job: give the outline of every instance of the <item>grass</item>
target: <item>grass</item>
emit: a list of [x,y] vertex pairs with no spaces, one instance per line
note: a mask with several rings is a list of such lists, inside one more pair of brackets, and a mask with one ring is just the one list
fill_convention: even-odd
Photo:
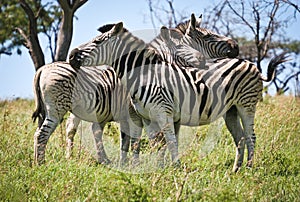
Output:
[[[207,148],[203,143],[210,134],[211,129],[207,126],[194,129],[183,128],[181,144],[185,140],[181,161],[183,166],[176,169],[170,166],[163,169],[150,172],[123,172],[111,166],[96,165],[89,150],[90,146],[81,147],[76,146],[74,159],[65,160],[64,125],[59,126],[56,131],[51,137],[48,144],[46,154],[46,164],[41,166],[33,165],[33,135],[38,125],[31,122],[31,114],[34,109],[34,104],[32,100],[0,101],[0,201],[300,201],[300,140],[299,136],[300,128],[300,101],[291,97],[279,97],[267,97],[258,105],[255,123],[255,128],[257,139],[254,167],[250,170],[244,166],[237,174],[231,172],[234,160],[235,148],[231,137],[224,125],[220,127],[219,135],[215,136],[213,147],[200,157],[201,149]],[[112,146],[118,143],[118,137],[112,124],[106,131],[105,142],[111,158],[118,154],[118,148]],[[86,142],[76,135],[76,142],[79,146],[80,140]],[[155,162],[148,162],[149,166]]]

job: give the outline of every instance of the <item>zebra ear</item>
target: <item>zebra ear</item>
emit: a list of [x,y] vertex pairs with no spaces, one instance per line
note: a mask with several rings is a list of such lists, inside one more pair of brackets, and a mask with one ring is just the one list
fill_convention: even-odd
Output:
[[107,24],[102,26],[97,29],[99,32],[104,33],[109,31],[116,25],[114,24]]
[[120,23],[115,24],[110,31],[112,34],[117,34],[123,31],[124,31],[123,28],[123,22],[118,22]]
[[168,28],[164,26],[162,26],[160,30],[160,34],[164,41],[166,42],[170,40],[170,32]]
[[196,18],[193,12],[191,15],[191,17],[189,23],[188,29],[191,30],[192,30],[196,29]]
[[202,13],[196,20],[196,25],[195,23],[196,27],[200,27],[202,20]]

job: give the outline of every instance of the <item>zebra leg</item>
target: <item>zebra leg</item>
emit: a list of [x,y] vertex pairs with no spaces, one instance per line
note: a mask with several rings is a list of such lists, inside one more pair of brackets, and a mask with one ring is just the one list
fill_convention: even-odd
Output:
[[[147,134],[150,140],[150,145],[151,149],[156,148],[158,149],[158,167],[164,168],[164,160],[167,147],[166,140],[162,131],[157,130],[158,124],[157,124],[152,123],[151,125],[149,121],[146,125],[144,122],[145,129],[146,127]],[[178,152],[178,141],[179,135],[180,123],[178,122],[174,124],[175,135],[175,139],[177,146],[177,154]],[[175,162],[174,160],[173,162],[175,166],[179,166],[180,164],[180,162],[178,158]]]
[[[160,133],[158,135],[158,142],[162,145],[160,149],[160,154],[159,159],[161,160],[160,165],[162,168],[164,165],[164,159],[167,147],[166,146],[166,141],[164,137],[163,139],[163,135],[164,134]],[[179,136],[180,124],[181,123],[178,122],[174,123],[175,136],[177,145],[177,149],[179,145]],[[180,166],[180,160],[178,159],[174,162],[173,160],[174,166]]]
[[135,166],[139,165],[140,161],[139,161],[140,145],[140,138],[136,138],[132,137],[131,136],[130,141],[131,148],[133,155],[132,165]]
[[[179,136],[180,122],[176,122],[175,124],[174,122],[175,139],[176,142],[175,142],[177,149],[177,156],[174,161],[174,157],[172,156],[173,165],[176,167],[179,167],[181,163],[180,163],[178,151],[179,141]],[[163,140],[163,144],[166,144],[166,140],[164,138]],[[167,147],[162,147],[165,148]]]
[[140,142],[142,133],[143,125],[141,117],[137,115],[137,114],[133,107],[130,107],[130,113],[129,128],[130,140],[131,140],[130,145],[131,143],[131,148],[133,155],[132,165],[136,167],[139,163],[140,144]]
[[129,151],[129,147],[131,144],[131,148],[133,155],[133,165],[135,166],[139,164],[140,141],[140,140],[142,132],[142,121],[140,117],[132,117],[128,119],[128,120],[120,122],[121,130],[121,146],[120,163],[121,165],[125,165],[128,161],[127,155]]
[[240,168],[243,162],[244,155],[244,151],[245,139],[244,132],[242,128],[240,123],[240,119],[237,110],[238,109],[234,106],[227,111],[226,115],[224,115],[224,119],[227,127],[231,134],[234,140],[236,147],[236,153],[235,160],[233,168],[233,172],[237,172]]
[[92,125],[92,129],[94,137],[97,155],[97,159],[96,159],[98,163],[103,164],[109,164],[110,162],[110,161],[107,156],[104,148],[102,136],[103,132],[103,126],[102,126],[98,123],[93,123]]
[[172,163],[177,166],[177,165],[181,165],[180,164],[178,153],[178,147],[177,136],[176,138],[174,123],[172,115],[167,115],[165,116],[158,116],[157,118],[160,129],[164,135],[165,140],[169,151],[171,155]]
[[125,133],[127,132],[122,132],[122,128],[121,131],[121,141],[120,148],[121,146],[120,157],[120,165],[123,166],[128,162],[128,161],[127,155],[129,151],[130,140],[130,136]]
[[250,108],[238,107],[238,111],[241,118],[245,134],[245,140],[247,145],[248,153],[247,163],[247,167],[251,167],[253,166],[254,150],[256,141],[256,137],[254,131],[254,120],[256,107],[254,106],[253,106]]
[[166,141],[164,137],[164,134],[162,132],[158,132],[155,134],[155,138],[153,143],[151,143],[155,145],[154,147],[158,148],[158,167],[163,168],[165,163],[165,155],[167,148]]
[[53,117],[47,116],[46,117],[42,124],[40,128],[37,129],[34,135],[34,157],[35,163],[37,163],[39,165],[43,164],[45,161],[45,151],[48,140],[50,136],[56,128],[58,124],[60,119],[56,118],[58,117]]
[[72,151],[74,143],[74,137],[78,128],[79,122],[80,124],[81,119],[77,117],[73,114],[71,113],[66,122],[66,142],[67,146],[66,153],[66,158],[68,159],[72,157]]
[[161,168],[165,167],[164,166],[164,160],[166,148],[166,143],[164,138],[164,134],[160,131],[159,132],[159,127],[157,123],[156,122],[152,122],[148,120],[144,120],[143,118],[143,124],[147,135],[149,140],[150,149],[150,153],[152,153],[154,151],[158,152],[157,153],[157,166]]
[[129,147],[131,144],[131,148],[133,153],[133,158],[132,162],[133,166],[135,166],[139,164],[139,163],[140,141],[142,133],[142,129],[143,125],[141,117],[137,114],[134,107],[132,103],[131,102],[128,106],[128,110],[124,110],[123,112],[122,119],[120,122],[121,134],[121,146],[120,163],[121,165],[125,165],[128,161],[127,155],[129,151]]

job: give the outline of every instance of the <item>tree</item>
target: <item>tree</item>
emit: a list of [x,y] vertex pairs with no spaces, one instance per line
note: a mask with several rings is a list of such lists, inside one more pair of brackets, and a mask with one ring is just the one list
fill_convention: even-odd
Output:
[[66,59],[72,38],[73,32],[73,23],[74,15],[78,8],[87,2],[87,0],[59,0],[56,2],[48,1],[44,3],[40,0],[3,0],[4,2],[1,6],[0,25],[5,25],[1,31],[1,36],[0,41],[2,46],[0,49],[2,54],[12,54],[13,49],[16,49],[19,54],[21,53],[19,48],[23,45],[28,49],[36,70],[40,67],[45,64],[45,60],[38,36],[40,34],[44,34],[48,39],[48,48],[50,49],[51,55],[53,61],[62,61]]
[[[296,89],[300,89],[299,83],[299,79],[300,64],[296,62],[300,51],[300,41],[290,41],[285,32],[287,27],[295,20],[300,11],[298,2],[294,3],[289,0],[269,0],[259,1],[249,0],[245,1],[237,0],[219,0],[216,6],[207,8],[203,16],[202,26],[210,29],[218,33],[235,39],[238,41],[240,49],[240,57],[256,63],[258,68],[261,70],[261,63],[264,59],[268,58],[280,51],[294,52],[293,61],[283,65],[279,68],[275,77],[271,84],[275,85],[277,95],[290,89],[289,86],[295,79]],[[175,25],[190,15],[183,12],[176,12],[173,0],[158,1],[156,0],[148,0],[151,20],[154,28],[156,27],[154,18],[164,25],[171,27]],[[180,20],[176,19],[178,15],[181,16]]]
[[[286,29],[290,23],[294,21],[300,12],[298,2],[294,3],[288,0],[272,0],[258,1],[250,0],[246,1],[234,0],[220,0],[217,6],[207,10],[205,14],[204,25],[218,32],[236,39],[238,40],[240,48],[240,57],[256,62],[258,68],[261,70],[261,62],[272,55],[276,55],[278,51],[282,51],[293,52],[299,55],[299,41],[289,42],[289,39],[287,38]],[[299,79],[299,63],[294,63],[293,71],[287,71],[291,68],[286,65],[282,65],[278,70],[275,78],[272,83],[275,85],[277,93],[285,92],[289,89],[288,85],[290,80]]]
[[157,27],[155,23],[155,19],[162,25],[169,27],[173,27],[177,25],[180,22],[190,17],[190,14],[188,14],[183,11],[177,12],[174,5],[174,0],[166,0],[162,1],[158,0],[148,0],[148,5],[150,13],[150,18],[154,29],[158,28]]

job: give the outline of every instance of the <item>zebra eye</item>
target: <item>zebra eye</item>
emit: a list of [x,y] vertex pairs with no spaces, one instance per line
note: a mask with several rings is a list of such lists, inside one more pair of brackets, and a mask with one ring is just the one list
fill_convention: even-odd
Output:
[[208,39],[212,36],[208,34],[204,35],[201,37],[204,39]]

